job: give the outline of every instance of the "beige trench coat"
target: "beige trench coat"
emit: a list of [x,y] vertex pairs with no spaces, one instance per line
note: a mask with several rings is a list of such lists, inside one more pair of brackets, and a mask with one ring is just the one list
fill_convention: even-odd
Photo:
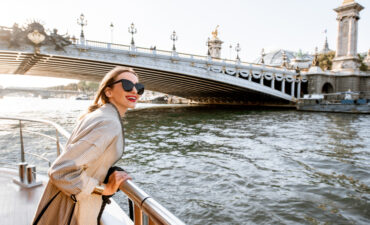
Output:
[[66,149],[54,162],[48,172],[50,178],[42,197],[35,215],[34,220],[43,208],[55,194],[61,191],[46,210],[38,224],[41,225],[66,225],[72,210],[73,202],[70,196],[74,194],[76,198],[77,202],[75,206],[71,223],[73,225],[93,225],[97,224],[97,218],[102,202],[102,195],[92,194],[95,187],[103,182],[108,170],[114,163],[120,159],[123,153],[124,145],[124,136],[122,123],[118,112],[114,105],[108,103],[95,111],[89,114],[77,124],[70,137],[66,145]]

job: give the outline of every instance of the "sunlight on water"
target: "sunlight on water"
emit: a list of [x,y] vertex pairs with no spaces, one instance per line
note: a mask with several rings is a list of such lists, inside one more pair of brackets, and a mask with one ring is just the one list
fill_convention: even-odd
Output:
[[[127,144],[123,158],[117,163],[131,173],[136,183],[187,224],[370,224],[370,115],[319,113],[308,113],[289,110],[259,110],[224,107],[177,107],[175,108],[149,109],[128,112],[124,120]],[[4,116],[37,117],[54,121],[71,131],[77,118],[92,102],[61,99],[43,99],[6,97],[0,100],[0,115]],[[1,122],[0,137],[0,158],[2,164],[19,161],[18,124]],[[26,150],[36,152],[52,160],[55,156],[54,144],[25,135]],[[47,170],[46,163],[28,156],[28,160],[39,165],[38,171]],[[126,198],[120,193],[114,197],[122,206],[126,205]],[[53,133],[44,126],[37,126],[31,129]],[[141,103],[138,108],[153,107]]]

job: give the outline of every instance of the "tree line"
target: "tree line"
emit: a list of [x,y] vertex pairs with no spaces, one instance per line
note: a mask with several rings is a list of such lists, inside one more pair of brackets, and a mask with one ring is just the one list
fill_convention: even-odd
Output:
[[[324,54],[320,54],[318,55],[318,59],[319,65],[322,70],[331,70],[332,68],[333,60],[335,56],[335,51],[331,51],[329,52]],[[364,62],[365,57],[366,59],[366,55],[364,55],[358,54],[359,60],[360,58],[361,65],[359,69],[362,71],[367,71],[368,69],[367,65]]]
[[77,83],[71,83],[66,85],[62,85],[54,86],[47,89],[52,90],[69,90],[73,91],[90,92],[95,92],[98,90],[99,84],[98,82],[86,81],[80,81]]

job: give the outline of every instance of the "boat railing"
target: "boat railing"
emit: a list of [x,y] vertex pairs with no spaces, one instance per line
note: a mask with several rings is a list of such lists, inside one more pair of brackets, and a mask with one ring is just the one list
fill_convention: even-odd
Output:
[[[130,217],[133,221],[135,225],[140,225],[144,224],[153,225],[184,225],[184,223],[164,207],[145,192],[141,189],[131,180],[128,180],[120,185],[120,190],[125,193],[131,202],[128,203],[131,205],[133,201],[132,213],[130,208]],[[24,146],[23,133],[29,133],[39,135],[47,138],[52,140],[56,142],[57,150],[57,154],[59,157],[61,150],[64,151],[64,147],[60,142],[60,136],[67,140],[71,134],[64,129],[64,128],[57,124],[53,122],[45,120],[39,119],[32,119],[16,117],[4,117],[0,116],[0,120],[11,120],[18,121],[19,125],[19,132],[21,148],[21,164],[26,162],[25,154],[31,155],[47,161],[50,167],[51,163],[50,160],[45,157],[32,153],[25,153]],[[45,124],[51,126],[55,129],[55,137],[45,134],[39,132],[29,131],[22,128],[25,121],[29,122],[33,122]],[[144,220],[144,214],[148,218],[148,222]]]
[[[23,133],[28,133],[37,135],[45,137],[52,140],[56,142],[57,154],[58,157],[62,151],[60,150],[64,151],[64,147],[60,142],[59,134],[60,135],[67,139],[71,135],[64,128],[57,124],[53,122],[45,120],[39,119],[34,119],[15,117],[0,117],[1,120],[13,120],[18,121],[19,125],[19,135],[20,139],[21,155],[21,162],[25,162],[25,154],[33,155],[34,156],[47,161],[49,163],[49,167],[51,162],[46,158],[42,156],[32,153],[26,153],[24,149],[24,144]],[[52,126],[55,130],[55,137],[45,134],[39,132],[31,131],[23,129],[23,122],[33,122],[40,123]]]

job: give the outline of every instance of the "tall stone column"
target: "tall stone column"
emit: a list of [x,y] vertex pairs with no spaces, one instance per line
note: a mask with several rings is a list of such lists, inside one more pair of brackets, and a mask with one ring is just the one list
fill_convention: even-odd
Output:
[[344,0],[341,6],[333,10],[337,12],[338,29],[337,44],[336,56],[333,60],[333,71],[349,71],[351,72],[358,71],[360,66],[360,61],[357,55],[358,24],[359,17],[359,13],[364,7],[357,3],[353,0]]

